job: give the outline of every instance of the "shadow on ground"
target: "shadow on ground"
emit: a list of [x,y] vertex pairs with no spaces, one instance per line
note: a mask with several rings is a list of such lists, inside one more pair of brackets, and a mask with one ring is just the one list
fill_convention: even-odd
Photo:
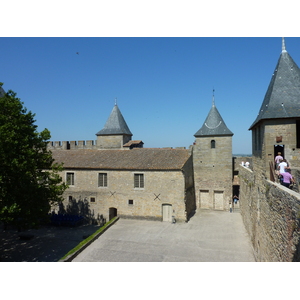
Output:
[[0,262],[56,262],[68,252],[80,243],[84,239],[92,234],[101,227],[98,225],[82,225],[75,227],[62,227],[46,226],[39,229],[35,229],[19,232],[13,229],[3,230],[0,231]]

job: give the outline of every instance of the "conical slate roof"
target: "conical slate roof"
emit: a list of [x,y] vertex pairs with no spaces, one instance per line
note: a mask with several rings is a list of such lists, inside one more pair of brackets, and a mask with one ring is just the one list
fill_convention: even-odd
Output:
[[5,93],[5,92],[1,86],[0,87],[0,97],[4,97]]
[[103,129],[101,130],[96,134],[97,136],[102,135],[129,135],[133,136],[127,125],[124,118],[117,105],[116,103],[108,119],[105,124]]
[[282,51],[275,69],[258,115],[256,119],[249,129],[250,130],[260,121],[264,119],[292,118],[296,117],[300,117],[300,69],[285,49],[285,44],[283,38],[282,47]]
[[233,134],[227,127],[219,112],[216,107],[214,103],[213,103],[212,107],[202,127],[196,132],[194,136],[196,137],[211,136],[232,136]]

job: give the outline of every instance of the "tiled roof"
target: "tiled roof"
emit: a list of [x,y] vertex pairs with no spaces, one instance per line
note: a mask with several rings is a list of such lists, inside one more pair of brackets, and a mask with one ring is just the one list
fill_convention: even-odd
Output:
[[145,144],[140,140],[132,140],[123,145],[123,147],[129,147],[133,145],[137,145],[143,143],[141,144]]
[[291,118],[300,117],[300,69],[293,60],[284,47],[280,56],[266,93],[263,102],[256,119],[250,128],[254,127],[257,123],[263,119],[268,119]]
[[124,118],[117,105],[116,103],[108,119],[105,124],[103,129],[101,130],[96,134],[97,136],[102,135],[128,135],[132,136],[132,134],[127,125]]
[[196,137],[211,136],[232,136],[233,134],[227,127],[219,112],[216,107],[214,103],[213,103],[212,107],[202,127],[196,132],[194,136]]
[[57,150],[52,150],[52,154],[55,162],[64,163],[64,168],[73,169],[96,169],[119,170],[181,170],[184,165],[190,156],[189,151],[181,149],[142,148],[139,148],[131,150]]

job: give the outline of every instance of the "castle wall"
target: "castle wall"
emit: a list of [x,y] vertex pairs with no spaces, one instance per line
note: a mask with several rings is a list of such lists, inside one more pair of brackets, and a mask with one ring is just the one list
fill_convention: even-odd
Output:
[[[187,218],[185,189],[186,183],[185,175],[180,171],[134,171],[80,170],[64,170],[61,174],[62,178],[66,180],[66,173],[74,173],[74,185],[69,187],[65,192],[63,196],[65,200],[63,204],[66,208],[70,198],[82,201],[88,204],[88,208],[92,217],[97,218],[101,215],[108,220],[109,218],[109,208],[113,207],[117,209],[117,215],[122,217],[143,218],[157,220],[162,220],[162,204],[172,204],[172,213],[177,221],[186,221]],[[134,174],[144,174],[144,188],[134,188]],[[98,173],[107,173],[107,187],[98,187]],[[93,197],[96,202],[91,202]],[[132,204],[129,204],[129,200],[132,200]],[[188,199],[188,202],[192,201]]]
[[240,166],[239,172],[240,182],[240,208],[245,226],[249,234],[257,261],[279,262],[300,261],[300,233],[299,229],[300,207],[300,194],[288,189],[277,183],[272,182],[259,175],[261,173],[253,172],[251,169]]
[[90,149],[126,149],[122,146],[131,140],[130,136],[117,135],[113,135],[111,136],[98,136],[98,139],[94,141],[95,140],[91,140],[69,141],[52,141],[48,142],[47,147],[48,150],[67,150]]
[[97,144],[97,142],[93,140],[88,140],[86,141],[82,140],[80,141],[57,141],[51,142],[53,141],[48,142],[47,147],[48,150],[68,150],[87,149],[98,149]]

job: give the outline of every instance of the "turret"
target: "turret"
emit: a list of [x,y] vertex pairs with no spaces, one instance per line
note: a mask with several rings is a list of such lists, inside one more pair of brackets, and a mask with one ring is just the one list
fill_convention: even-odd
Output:
[[115,104],[111,113],[104,126],[104,128],[97,133],[97,148],[102,149],[123,149],[123,145],[129,142],[132,138],[132,134],[128,127],[122,114],[116,103]]
[[193,148],[194,177],[195,183],[196,200],[197,208],[204,209],[227,210],[229,206],[229,202],[232,198],[232,139],[233,133],[229,130],[215,105],[214,96],[213,94],[213,103],[206,119],[202,126],[194,135],[196,139]]

